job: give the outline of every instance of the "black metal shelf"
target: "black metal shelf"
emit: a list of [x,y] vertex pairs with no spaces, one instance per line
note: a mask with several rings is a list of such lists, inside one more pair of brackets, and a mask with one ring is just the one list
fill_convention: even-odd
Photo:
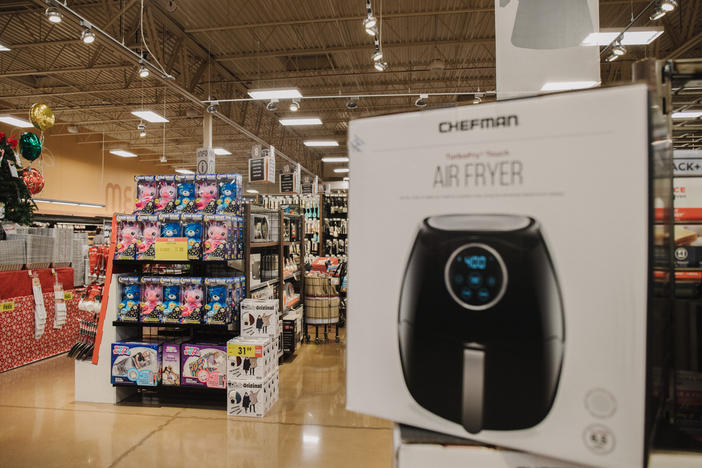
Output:
[[138,322],[134,322],[112,321],[113,326],[129,327],[136,328],[187,328],[236,333],[236,330],[229,330],[227,325],[214,325],[198,323],[199,324],[173,323],[160,323]]
[[277,241],[273,242],[251,242],[250,245],[250,249],[259,248],[266,248],[277,247],[281,244]]
[[263,282],[254,286],[250,286],[249,291],[255,291],[275,284],[279,283],[279,278],[274,279],[270,280]]
[[137,386],[129,384],[113,384],[113,387],[126,388],[130,388],[136,391],[116,404],[122,406],[149,406],[154,407],[169,406],[195,408],[216,409],[226,408],[226,389],[204,387],[188,386],[167,386],[163,385],[153,386]]

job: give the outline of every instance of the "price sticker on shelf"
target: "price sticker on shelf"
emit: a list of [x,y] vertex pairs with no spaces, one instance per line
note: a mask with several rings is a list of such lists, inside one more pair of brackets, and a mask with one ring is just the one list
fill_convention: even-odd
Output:
[[180,261],[187,261],[188,259],[187,238],[161,238],[156,240],[155,245],[155,260],[160,260],[167,261],[171,260]]
[[262,357],[262,347],[255,345],[250,345],[228,344],[227,347],[227,352],[228,356],[233,357]]
[[70,291],[66,291],[63,296],[64,300],[65,301],[69,301],[73,299],[73,293]]
[[14,301],[7,301],[5,302],[1,302],[0,305],[0,312],[9,312],[14,310],[15,306],[15,305]]

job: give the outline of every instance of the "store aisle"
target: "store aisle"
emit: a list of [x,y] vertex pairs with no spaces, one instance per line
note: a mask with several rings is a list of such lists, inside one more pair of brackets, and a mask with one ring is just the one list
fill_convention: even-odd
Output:
[[392,463],[392,427],[388,421],[348,412],[344,409],[345,393],[345,345],[332,343],[325,345],[302,345],[294,361],[280,366],[280,400],[264,419],[228,418],[224,410],[165,407],[144,407],[78,403],[73,400],[73,361],[61,356],[15,370],[0,374],[0,393],[4,396],[0,408],[0,467],[49,466],[75,467],[90,466],[157,466],[182,467],[202,466],[265,467],[390,467]]

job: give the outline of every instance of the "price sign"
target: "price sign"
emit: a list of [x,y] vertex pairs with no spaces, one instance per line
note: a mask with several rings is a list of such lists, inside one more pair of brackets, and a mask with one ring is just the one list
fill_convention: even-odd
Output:
[[9,312],[14,310],[15,306],[15,305],[14,301],[6,301],[8,302],[4,302],[0,303],[0,312]]
[[72,300],[73,296],[73,295],[72,291],[66,291],[68,292],[64,292],[64,301],[68,301]]
[[188,259],[187,238],[161,238],[156,240],[155,245],[155,260],[173,261],[174,260],[178,261],[180,260],[187,261]]
[[262,347],[259,345],[251,345],[231,344],[227,344],[227,352],[228,356],[233,357],[262,357]]

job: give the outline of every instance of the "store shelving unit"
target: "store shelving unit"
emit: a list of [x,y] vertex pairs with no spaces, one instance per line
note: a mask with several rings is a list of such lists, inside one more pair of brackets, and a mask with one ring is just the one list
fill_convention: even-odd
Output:
[[[322,196],[322,202],[320,212],[320,256],[335,256],[337,257],[346,256],[348,251],[348,207],[347,196],[343,194],[327,194]],[[343,248],[339,245],[343,241]]]

